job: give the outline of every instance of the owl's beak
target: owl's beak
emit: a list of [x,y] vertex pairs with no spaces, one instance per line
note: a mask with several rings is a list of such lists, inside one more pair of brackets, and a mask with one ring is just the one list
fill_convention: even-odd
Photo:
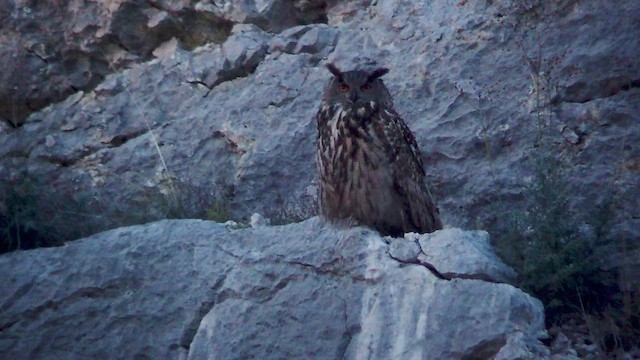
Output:
[[358,94],[357,93],[355,90],[352,90],[349,95],[349,99],[354,103],[356,102],[358,98]]

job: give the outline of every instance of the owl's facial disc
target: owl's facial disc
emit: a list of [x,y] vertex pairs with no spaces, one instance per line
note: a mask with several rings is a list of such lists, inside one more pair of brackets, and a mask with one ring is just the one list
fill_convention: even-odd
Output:
[[328,65],[329,70],[333,73],[334,77],[333,81],[330,85],[331,93],[327,98],[339,105],[344,113],[349,115],[354,118],[372,118],[380,110],[379,101],[384,101],[384,97],[386,93],[386,89],[379,78],[385,74],[389,70],[382,68],[369,72],[356,70],[344,72],[340,71],[332,65]]

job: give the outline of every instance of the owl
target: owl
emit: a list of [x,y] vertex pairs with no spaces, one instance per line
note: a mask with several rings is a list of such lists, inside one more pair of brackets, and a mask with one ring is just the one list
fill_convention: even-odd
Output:
[[411,131],[394,108],[390,93],[380,78],[390,70],[382,67],[371,72],[357,70],[343,72],[331,63],[326,66],[333,76],[326,88],[320,108],[316,116],[318,136],[316,155],[319,175],[319,191],[321,214],[331,222],[367,226],[373,228],[382,234],[397,237],[409,232],[426,233],[442,229],[442,223],[428,187],[424,167],[416,141]]

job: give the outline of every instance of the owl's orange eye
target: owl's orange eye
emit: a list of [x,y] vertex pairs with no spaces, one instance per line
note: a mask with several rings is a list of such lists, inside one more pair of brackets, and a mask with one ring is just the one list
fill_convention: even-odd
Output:
[[338,90],[342,92],[345,92],[349,90],[351,88],[347,85],[345,84],[341,84],[338,86]]
[[372,89],[372,85],[368,83],[366,84],[365,84],[361,86],[361,90],[366,91],[370,91]]

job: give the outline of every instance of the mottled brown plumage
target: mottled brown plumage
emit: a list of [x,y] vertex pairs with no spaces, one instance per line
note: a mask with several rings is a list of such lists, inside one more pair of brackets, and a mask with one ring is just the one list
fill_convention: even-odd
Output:
[[323,216],[334,222],[342,222],[372,227],[384,235],[401,236],[407,232],[426,233],[441,229],[442,224],[428,187],[424,168],[414,136],[394,108],[391,97],[380,77],[387,73],[387,69],[381,68],[372,72],[358,71],[342,72],[330,63],[327,68],[335,75],[326,88],[322,103],[316,117],[318,134],[317,159],[319,174],[321,211]]

